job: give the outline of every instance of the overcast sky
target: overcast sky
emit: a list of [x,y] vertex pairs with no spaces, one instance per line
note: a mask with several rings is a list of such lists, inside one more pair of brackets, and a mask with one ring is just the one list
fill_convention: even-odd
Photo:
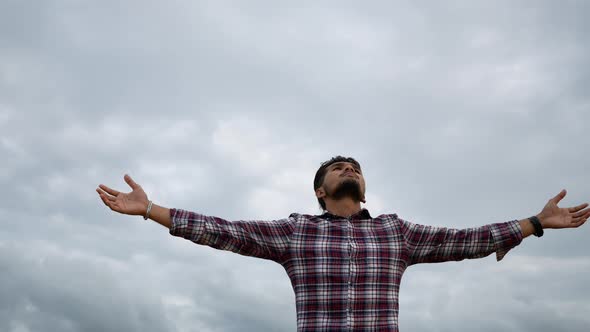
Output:
[[[372,214],[392,213],[415,223],[461,228],[525,218],[540,212],[546,202],[564,188],[569,192],[559,206],[566,207],[590,201],[590,160],[587,127],[590,122],[590,30],[588,1],[290,1],[291,5],[275,1],[34,1],[0,0],[0,186],[0,331],[16,332],[39,331],[295,331],[296,325],[294,294],[284,269],[276,263],[211,249],[170,235],[165,227],[138,217],[118,215],[105,207],[94,190],[101,183],[128,192],[123,175],[128,172],[157,204],[236,220],[285,218],[292,212],[320,214],[313,190],[313,176],[321,162],[339,154],[358,158],[367,180],[367,207]],[[590,323],[590,227],[547,231],[543,238],[528,237],[499,263],[493,255],[478,260],[413,266],[404,274],[400,295],[400,330],[405,331],[586,331]]]

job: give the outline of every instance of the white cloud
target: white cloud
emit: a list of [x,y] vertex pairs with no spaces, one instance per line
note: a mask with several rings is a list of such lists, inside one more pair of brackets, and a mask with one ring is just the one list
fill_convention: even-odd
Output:
[[14,320],[10,322],[11,328],[10,332],[29,332],[30,330],[24,322]]
[[235,168],[237,170],[244,169],[248,172],[260,174],[265,174],[275,168],[280,162],[277,157],[279,156],[283,147],[272,138],[271,134],[265,125],[258,121],[249,119],[243,116],[239,116],[228,120],[221,120],[213,133],[212,142],[216,149],[221,154],[226,158],[236,163]]

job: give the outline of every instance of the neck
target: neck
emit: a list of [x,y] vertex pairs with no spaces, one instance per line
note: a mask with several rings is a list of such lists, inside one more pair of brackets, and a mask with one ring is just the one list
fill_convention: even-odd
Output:
[[359,201],[355,201],[347,197],[342,199],[338,200],[325,199],[326,206],[326,210],[331,214],[347,218],[352,215],[357,213],[361,210],[361,206]]

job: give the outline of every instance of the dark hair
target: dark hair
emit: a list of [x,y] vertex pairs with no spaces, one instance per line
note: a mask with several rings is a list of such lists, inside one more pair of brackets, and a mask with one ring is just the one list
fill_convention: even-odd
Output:
[[[360,169],[360,165],[354,158],[350,157],[336,156],[322,163],[315,175],[314,182],[314,191],[322,186],[327,172],[327,168],[331,165],[338,162],[347,162],[351,163],[355,165]],[[318,202],[323,210],[326,210],[326,204],[322,198],[318,198]]]

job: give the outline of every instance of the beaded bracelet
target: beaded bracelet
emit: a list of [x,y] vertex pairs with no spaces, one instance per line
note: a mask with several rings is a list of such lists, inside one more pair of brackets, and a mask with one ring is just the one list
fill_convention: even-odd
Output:
[[143,216],[144,220],[148,220],[149,216],[152,206],[152,202],[150,199],[148,206],[145,216],[144,217]]

